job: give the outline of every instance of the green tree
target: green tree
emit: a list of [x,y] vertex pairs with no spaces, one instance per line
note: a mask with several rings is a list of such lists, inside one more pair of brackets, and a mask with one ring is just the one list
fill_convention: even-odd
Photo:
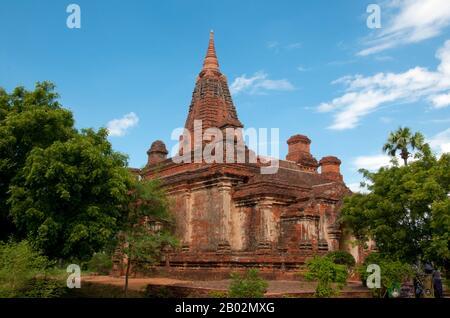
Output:
[[22,86],[17,87],[9,94],[2,88],[0,86],[0,121],[4,120],[9,113],[18,113],[38,107],[54,109],[60,109],[61,106],[57,100],[59,96],[55,91],[55,85],[48,81],[37,82],[33,91],[28,91]]
[[119,235],[119,249],[121,253],[125,255],[127,259],[124,290],[127,294],[129,277],[132,267],[136,270],[145,270],[153,266],[161,261],[163,249],[166,247],[175,247],[178,243],[172,234],[173,224],[173,220],[170,213],[168,200],[166,195],[158,180],[143,180],[134,182],[129,193],[125,214]]
[[358,193],[345,198],[340,220],[350,228],[362,244],[369,239],[374,239],[381,254],[392,259],[410,263],[420,260],[434,261],[438,265],[448,267],[450,239],[450,173],[450,154],[444,154],[438,159],[431,155],[426,155],[421,159],[402,167],[395,165],[391,167],[385,167],[376,172],[361,170],[366,180],[366,186],[369,192],[365,194]]
[[101,128],[97,133],[89,129],[75,135],[66,141],[57,141],[45,148],[36,147],[32,150],[19,174],[22,181],[10,187],[11,195],[9,202],[11,206],[11,214],[16,225],[38,249],[42,249],[47,256],[54,258],[88,260],[94,252],[100,250],[111,241],[117,231],[122,214],[122,205],[126,202],[128,189],[131,183],[131,177],[126,168],[126,156],[114,151],[107,139],[107,131]]
[[109,253],[103,252],[96,252],[89,261],[87,265],[89,270],[99,274],[105,275],[109,275],[112,268],[113,263],[112,262],[112,257]]
[[0,229],[0,240],[5,239],[16,231],[10,217],[7,202],[10,196],[9,192],[11,185],[22,182],[19,173],[23,167],[29,154],[34,147],[46,148],[56,141],[65,141],[72,137],[76,132],[73,126],[74,122],[71,112],[62,108],[56,100],[59,96],[54,91],[55,86],[48,82],[37,83],[34,91],[28,91],[22,87],[18,87],[10,94],[0,87]]
[[400,156],[403,160],[405,165],[409,164],[408,163],[408,159],[411,155],[409,148],[413,151],[417,149],[420,151],[424,150],[425,143],[424,141],[424,137],[421,133],[417,132],[412,134],[410,129],[407,127],[404,128],[400,127],[397,131],[391,132],[386,143],[383,147],[383,151],[389,154],[390,156],[395,157],[398,151],[400,154]]
[[262,298],[267,290],[268,284],[264,279],[259,276],[259,271],[256,269],[250,269],[242,276],[235,273],[232,274],[232,279],[229,290],[229,297],[234,298]]
[[315,292],[315,297],[330,297],[338,295],[340,290],[346,285],[348,274],[346,265],[335,264],[330,257],[320,257],[316,256],[306,262],[307,271],[304,277],[308,280],[318,282]]

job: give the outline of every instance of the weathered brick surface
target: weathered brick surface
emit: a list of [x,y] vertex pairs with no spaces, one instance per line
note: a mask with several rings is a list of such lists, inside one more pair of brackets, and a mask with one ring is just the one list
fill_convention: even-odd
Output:
[[[261,163],[183,163],[179,164],[165,157],[165,146],[159,141],[152,146],[148,165],[139,172],[143,178],[161,178],[172,201],[172,209],[176,222],[176,234],[182,243],[179,249],[168,254],[165,264],[175,268],[236,268],[253,267],[287,269],[295,268],[309,257],[338,249],[348,249],[360,260],[360,252],[350,246],[351,237],[346,236],[343,242],[342,230],[337,222],[343,197],[351,193],[342,180],[339,168],[341,162],[338,158],[330,156],[323,158],[319,164],[310,151],[311,139],[302,135],[295,135],[288,140],[289,150],[286,160],[280,160],[278,173],[270,175],[260,173]],[[206,60],[195,86],[185,128],[192,131],[194,119],[203,119],[203,127],[242,127],[233,104],[225,76],[220,73],[214,47],[214,42],[211,36]]]

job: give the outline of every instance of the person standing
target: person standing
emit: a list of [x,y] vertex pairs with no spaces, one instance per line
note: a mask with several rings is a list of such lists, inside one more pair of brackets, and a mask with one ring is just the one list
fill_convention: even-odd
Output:
[[423,284],[419,276],[419,274],[417,274],[413,281],[414,286],[414,290],[415,298],[421,298],[423,294]]
[[443,296],[443,292],[442,281],[440,271],[436,270],[433,275],[433,279],[434,295],[435,298],[442,298]]
[[424,266],[424,272],[425,274],[423,278],[423,297],[426,298],[432,298],[434,297],[433,282],[433,274],[434,270],[432,265],[431,264],[427,262]]

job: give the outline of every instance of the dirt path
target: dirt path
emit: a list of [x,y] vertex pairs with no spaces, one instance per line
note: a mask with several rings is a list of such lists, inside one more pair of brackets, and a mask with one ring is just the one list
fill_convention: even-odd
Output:
[[[174,279],[168,278],[129,278],[129,289],[133,290],[140,291],[145,289],[147,285],[174,285],[193,286],[193,282]],[[124,286],[125,281],[125,277],[99,276],[82,276],[82,281],[86,282],[102,284],[107,284],[117,286]]]
[[[231,280],[203,281],[195,281],[166,278],[161,277],[159,278],[129,278],[129,288],[132,290],[141,291],[145,289],[147,285],[157,285],[178,286],[227,291]],[[291,293],[313,293],[315,289],[315,283],[308,282],[276,280],[278,281],[268,281],[268,286],[267,295],[273,295]],[[106,284],[118,286],[123,286],[125,277],[97,276],[83,276],[82,281],[101,284]],[[361,291],[365,290],[360,283],[353,282],[349,282],[343,291]]]

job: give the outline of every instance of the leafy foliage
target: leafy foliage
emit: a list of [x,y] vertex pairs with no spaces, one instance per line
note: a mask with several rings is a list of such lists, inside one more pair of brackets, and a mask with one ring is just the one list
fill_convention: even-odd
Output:
[[420,159],[402,167],[395,165],[389,168],[382,168],[377,172],[361,171],[367,180],[368,194],[355,194],[345,199],[340,220],[350,228],[362,244],[370,238],[374,239],[381,254],[392,258],[411,263],[420,259],[432,261],[439,265],[448,267],[450,256],[449,246],[450,242],[450,199],[448,195],[450,191],[450,154],[444,154],[438,159],[429,154]]
[[[123,250],[135,267],[160,261],[162,247],[177,244],[170,232],[171,219],[168,210],[168,202],[160,187],[154,182],[137,182],[127,169],[127,161],[125,156],[113,150],[107,139],[107,129],[96,130],[88,129],[77,131],[74,127],[74,121],[71,112],[61,107],[57,100],[59,96],[54,91],[55,86],[49,82],[37,83],[33,92],[19,86],[10,94],[0,87],[0,224],[1,228],[0,241],[13,234],[17,238],[28,238],[27,248],[35,248],[51,258],[71,260],[84,264],[90,259],[89,265],[104,273],[109,269],[111,260],[104,254],[93,254],[114,243],[120,230]],[[22,291],[28,295],[39,295],[32,286],[38,286],[44,295],[51,295],[53,282],[46,279],[35,278],[33,269],[28,268],[17,277],[28,275],[25,280],[30,285]],[[151,224],[163,224],[162,229],[155,230]],[[2,253],[14,253],[6,247]],[[25,247],[18,246],[17,254]]]
[[413,268],[409,264],[396,260],[391,260],[378,253],[371,253],[365,260],[363,264],[358,267],[358,272],[363,283],[365,285],[368,277],[371,273],[367,272],[367,266],[371,264],[376,264],[380,267],[381,273],[381,289],[374,289],[373,292],[374,296],[380,297],[384,297],[388,290],[401,285],[404,281],[413,277],[414,273]]
[[340,250],[336,250],[338,251],[333,251],[329,253],[325,256],[329,258],[336,264],[345,265],[349,268],[355,266],[355,260],[353,256],[349,252]]
[[162,299],[169,298],[177,298],[174,292],[167,286],[160,286],[156,287],[149,285],[148,287],[147,285],[145,296],[149,298],[164,298]]
[[235,273],[232,274],[232,279],[229,290],[229,297],[234,298],[263,298],[269,284],[259,276],[259,271],[256,269],[250,269],[242,276]]
[[409,148],[413,151],[417,149],[419,151],[418,155],[420,155],[420,151],[429,151],[428,145],[424,142],[425,138],[421,133],[417,132],[412,134],[411,130],[407,127],[400,127],[397,131],[391,132],[386,143],[383,147],[383,151],[389,154],[390,156],[395,157],[398,150],[400,153],[400,157],[404,160],[404,164],[407,165],[408,163],[408,159],[411,155]]
[[228,293],[225,291],[213,291],[208,294],[208,298],[228,298]]
[[[318,256],[307,261],[306,264],[308,270],[305,275],[306,280],[314,281],[312,280],[318,281],[315,293],[315,297],[330,297],[338,295],[340,290],[346,285],[347,277],[348,275],[346,266],[334,263],[330,257],[318,257]],[[334,282],[335,287],[332,286]]]
[[68,289],[65,284],[65,280],[61,279],[57,279],[52,277],[38,277],[32,279],[28,281],[26,285],[20,292],[19,297],[34,298],[60,298],[65,296],[68,291]]
[[0,243],[0,297],[49,297],[59,295],[61,288],[61,283],[49,281],[44,278],[48,269],[52,264],[47,258],[40,253],[34,250],[27,241],[23,241],[16,243],[11,241],[7,243]]
[[125,217],[121,226],[119,245],[120,250],[127,258],[127,264],[125,286],[125,292],[127,291],[129,275],[132,263],[135,269],[146,269],[161,261],[162,252],[165,247],[175,247],[178,243],[171,233],[173,221],[169,209],[169,203],[164,191],[157,180],[145,180],[139,181],[135,180],[128,196],[128,204],[125,210]]
[[126,199],[131,178],[126,168],[126,157],[113,151],[107,139],[107,131],[101,128],[97,133],[91,130],[85,130],[66,141],[57,141],[44,149],[37,147],[31,151],[20,174],[23,182],[12,186],[10,200],[12,217],[17,227],[27,234],[28,239],[50,257],[89,259],[94,252],[102,249],[116,233],[121,216],[121,205]]
[[0,234],[0,239],[5,239],[16,232],[9,214],[8,202],[10,185],[22,182],[20,173],[31,150],[37,147],[44,149],[56,141],[65,141],[72,137],[76,132],[73,126],[74,122],[71,112],[62,108],[56,100],[59,96],[54,91],[55,86],[48,82],[37,83],[34,91],[28,91],[22,87],[18,87],[10,94],[0,87],[0,226],[2,230]]
[[112,257],[108,253],[102,252],[96,252],[89,261],[87,265],[89,270],[99,274],[108,275],[110,272],[112,268]]

